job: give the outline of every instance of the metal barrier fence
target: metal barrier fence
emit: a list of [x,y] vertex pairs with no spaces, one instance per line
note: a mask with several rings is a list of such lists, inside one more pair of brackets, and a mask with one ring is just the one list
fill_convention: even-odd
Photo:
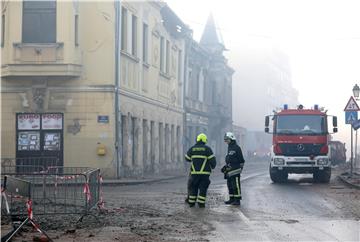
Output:
[[[5,175],[16,177],[28,182],[32,184],[31,195],[33,203],[33,211],[34,215],[78,214],[81,215],[80,221],[84,216],[89,214],[89,210],[99,203],[101,179],[100,174],[100,169],[80,167],[65,167],[49,166],[45,168],[42,166],[28,165],[22,165],[8,166],[2,163],[2,177]],[[26,215],[27,213],[20,199],[12,194],[6,194],[11,209],[10,214],[16,216]]]
[[49,167],[62,166],[62,165],[58,157],[54,157],[50,156],[51,157],[32,157],[10,158],[1,158],[1,163],[2,173],[12,174],[23,173],[28,173],[44,171]]
[[[50,237],[46,233],[46,232],[41,229],[38,224],[34,221],[33,216],[31,194],[32,187],[31,183],[11,176],[4,176],[4,180],[3,187],[1,194],[2,202],[5,207],[6,213],[12,220],[12,230],[6,233],[7,234],[2,233],[1,241],[9,242],[20,230],[23,226],[29,223],[39,232],[47,237],[47,241],[52,241]],[[22,200],[22,207],[27,209],[27,216],[23,219],[19,219],[13,220],[14,216],[11,212],[11,206],[9,206],[6,195],[6,193],[11,194],[12,196]]]

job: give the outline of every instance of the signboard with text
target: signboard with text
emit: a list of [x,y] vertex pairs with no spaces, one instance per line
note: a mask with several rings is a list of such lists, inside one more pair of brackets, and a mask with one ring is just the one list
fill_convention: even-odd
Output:
[[50,130],[57,129],[62,129],[63,117],[64,116],[60,113],[45,113],[47,114],[42,114],[41,121],[42,119],[41,125],[42,123],[42,129]]
[[29,114],[18,114],[17,117],[17,125],[18,125],[17,129],[20,130],[39,130],[40,128],[40,114],[37,114],[31,113]]

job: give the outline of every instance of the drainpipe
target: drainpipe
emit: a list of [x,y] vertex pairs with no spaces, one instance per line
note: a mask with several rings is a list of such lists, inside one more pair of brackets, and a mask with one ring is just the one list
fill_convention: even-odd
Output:
[[188,73],[189,58],[189,54],[191,50],[192,40],[192,34],[190,30],[185,36],[185,45],[186,43],[185,49],[185,53],[184,70],[184,74],[183,81],[184,79],[183,92],[183,106],[184,110],[183,125],[183,150],[185,153],[187,149],[186,145],[187,125],[187,115],[186,96],[187,98],[186,93],[188,78]]
[[120,113],[120,107],[119,92],[120,88],[119,84],[120,72],[120,40],[121,42],[120,33],[120,26],[121,5],[120,0],[115,0],[114,4],[115,6],[115,83],[114,92],[115,98],[114,96],[115,106],[114,104],[115,110],[115,145],[115,149],[116,155],[115,153],[116,165],[116,172],[117,178],[120,178],[120,170],[121,154],[122,150],[120,149],[121,139],[122,138],[119,131],[121,129],[119,128],[121,120],[119,117]]

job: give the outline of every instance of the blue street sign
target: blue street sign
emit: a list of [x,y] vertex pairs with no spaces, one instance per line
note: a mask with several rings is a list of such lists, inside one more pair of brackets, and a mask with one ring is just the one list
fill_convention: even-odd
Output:
[[98,115],[98,123],[109,123],[109,116],[107,115]]
[[353,124],[351,123],[358,120],[358,115],[357,111],[346,111],[345,114],[345,123],[348,124]]
[[354,130],[356,130],[360,128],[360,120],[355,120],[357,121],[352,122],[352,126]]

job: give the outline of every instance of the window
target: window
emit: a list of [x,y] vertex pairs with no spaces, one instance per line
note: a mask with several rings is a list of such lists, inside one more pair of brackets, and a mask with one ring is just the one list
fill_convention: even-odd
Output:
[[122,6],[121,19],[121,50],[126,51],[127,47],[127,9],[123,7]]
[[165,50],[164,51],[165,46],[164,41],[164,37],[161,37],[160,42],[160,71],[163,72],[164,72],[164,68]]
[[190,90],[192,89],[190,85],[191,85],[192,81],[191,78],[192,80],[192,71],[190,68],[188,71],[188,76],[186,80],[185,79],[186,84],[186,88],[185,93],[186,91],[185,95],[188,97],[191,97],[191,93]]
[[137,17],[134,15],[132,15],[132,43],[131,54],[134,56],[138,55],[137,54]]
[[278,115],[276,121],[276,134],[285,134],[289,135],[293,134],[310,135],[320,135],[326,133],[326,122],[324,116],[316,115]]
[[183,51],[179,50],[178,55],[178,79],[180,83],[182,79],[182,52]]
[[200,102],[204,102],[204,79],[203,70],[200,70],[199,77],[198,91],[199,91],[198,95],[198,99]]
[[27,0],[23,2],[22,42],[25,43],[56,43],[56,0],[48,1],[31,1]]
[[212,100],[211,104],[213,104],[213,105],[217,103],[216,88],[216,83],[214,82],[211,83],[212,95]]
[[2,18],[2,28],[1,43],[1,47],[4,47],[5,35],[5,16],[3,13]]
[[165,69],[167,74],[169,74],[170,54],[170,43],[167,39],[166,44],[166,55],[165,66],[166,64],[165,68],[167,69]]
[[148,63],[148,25],[144,23],[143,24],[143,55],[142,59],[144,63]]
[[194,81],[194,85],[193,96],[195,99],[195,100],[199,100],[200,86],[200,73],[199,71],[196,75],[196,77]]
[[77,13],[75,16],[75,34],[74,32],[75,38],[75,46],[79,46],[79,41],[78,30],[78,26],[79,22],[78,24],[79,19],[79,15]]
[[135,128],[136,124],[136,118],[132,117],[131,118],[131,132],[130,137],[132,157],[132,165],[135,165],[136,159],[136,153],[137,147],[135,146],[137,146],[135,141],[136,137],[137,139],[135,131],[136,127]]

